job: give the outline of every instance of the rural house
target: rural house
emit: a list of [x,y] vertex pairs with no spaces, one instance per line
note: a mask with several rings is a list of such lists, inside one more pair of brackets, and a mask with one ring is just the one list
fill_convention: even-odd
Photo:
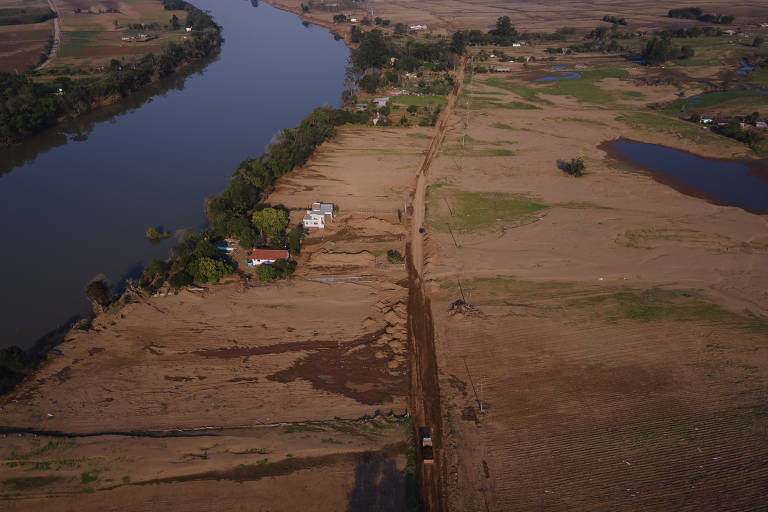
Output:
[[313,203],[311,209],[307,211],[302,221],[304,228],[316,227],[322,229],[324,228],[326,221],[326,216],[330,216],[330,221],[333,221],[333,213],[334,207],[332,203],[321,203]]
[[389,97],[376,97],[378,98],[374,98],[373,102],[375,103],[377,108],[382,108],[386,106],[390,99]]
[[272,250],[274,249],[253,249],[248,260],[248,266],[258,266],[264,264],[272,264],[278,260],[288,260],[290,256],[289,251],[284,249]]

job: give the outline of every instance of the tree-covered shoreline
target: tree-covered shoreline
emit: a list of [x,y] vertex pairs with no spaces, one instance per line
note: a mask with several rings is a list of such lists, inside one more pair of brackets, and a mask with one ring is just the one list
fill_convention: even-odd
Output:
[[112,100],[126,97],[142,89],[154,81],[169,76],[185,65],[199,61],[217,51],[223,41],[220,28],[209,14],[182,0],[162,0],[166,10],[183,10],[187,12],[186,26],[193,27],[189,38],[180,43],[171,42],[165,45],[159,54],[150,53],[134,63],[129,64],[113,58],[104,76],[75,79],[64,77],[48,82],[35,82],[29,76],[0,72],[0,146],[16,143],[45,129],[56,125],[62,119],[76,117]]

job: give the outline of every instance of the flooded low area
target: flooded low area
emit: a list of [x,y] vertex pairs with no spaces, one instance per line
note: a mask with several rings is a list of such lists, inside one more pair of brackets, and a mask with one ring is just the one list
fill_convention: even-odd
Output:
[[708,159],[686,152],[659,145],[621,140],[606,144],[604,149],[616,157],[630,162],[652,172],[655,178],[686,194],[703,197],[720,204],[736,206],[755,213],[768,213],[768,162]]
[[548,76],[542,77],[535,80],[538,82],[543,82],[565,80],[574,79],[583,77],[580,73],[571,71],[560,71]]

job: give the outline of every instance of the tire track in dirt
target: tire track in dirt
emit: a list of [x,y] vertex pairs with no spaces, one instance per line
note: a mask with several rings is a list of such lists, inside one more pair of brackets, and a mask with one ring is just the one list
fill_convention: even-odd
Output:
[[435,453],[434,465],[424,465],[417,456],[417,473],[421,496],[426,510],[435,511],[445,511],[447,503],[446,498],[447,467],[445,462],[443,446],[441,403],[431,304],[424,288],[423,275],[424,253],[422,235],[419,231],[425,221],[425,199],[429,168],[439,148],[455,104],[462,87],[465,67],[468,59],[464,56],[456,74],[454,87],[448,98],[448,102],[439,119],[432,140],[416,176],[416,185],[412,201],[413,213],[409,238],[406,248],[409,284],[408,326],[410,343],[410,368],[411,382],[410,399],[415,439],[417,427],[425,425],[430,427]]

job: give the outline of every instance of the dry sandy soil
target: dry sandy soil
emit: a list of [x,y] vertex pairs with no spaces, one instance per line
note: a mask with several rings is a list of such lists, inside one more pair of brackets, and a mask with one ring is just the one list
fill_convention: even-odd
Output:
[[[746,155],[744,147],[726,140],[655,131],[629,121],[641,104],[673,100],[677,88],[637,86],[635,69],[628,78],[599,80],[595,86],[615,94],[598,105],[570,95],[551,95],[533,79],[549,72],[550,62],[515,69],[508,75],[477,75],[465,83],[465,92],[430,171],[424,275],[432,301],[448,463],[448,508],[452,510],[745,510],[762,508],[768,479],[768,418],[764,409],[768,395],[768,293],[768,218],[682,194],[606,155],[599,143],[618,137],[666,144],[707,156]],[[582,178],[569,177],[555,163],[583,154],[588,171]],[[556,64],[587,63],[587,68],[623,66],[609,59],[560,58]],[[478,310],[450,312],[451,302],[463,297]],[[535,105],[538,109],[513,109],[514,101]],[[620,94],[623,90],[640,92],[643,100]]]
[[[76,332],[51,354],[49,362],[2,404],[0,416],[9,440],[0,445],[2,496],[12,500],[14,510],[36,510],[43,504],[64,510],[76,506],[94,510],[156,510],[165,508],[173,496],[184,495],[184,510],[203,510],[219,496],[215,510],[228,503],[240,510],[397,510],[404,498],[403,472],[411,425],[402,417],[408,410],[406,272],[403,264],[387,264],[385,254],[390,248],[405,253],[405,232],[397,217],[426,140],[408,136],[408,131],[347,129],[318,152],[311,163],[281,182],[269,200],[299,209],[316,200],[333,201],[341,207],[332,225],[308,235],[293,280],[263,285],[244,269],[228,282],[198,290],[146,298],[101,315],[91,331]],[[237,253],[234,260],[244,264],[244,253]],[[383,157],[391,172],[381,173]]]

